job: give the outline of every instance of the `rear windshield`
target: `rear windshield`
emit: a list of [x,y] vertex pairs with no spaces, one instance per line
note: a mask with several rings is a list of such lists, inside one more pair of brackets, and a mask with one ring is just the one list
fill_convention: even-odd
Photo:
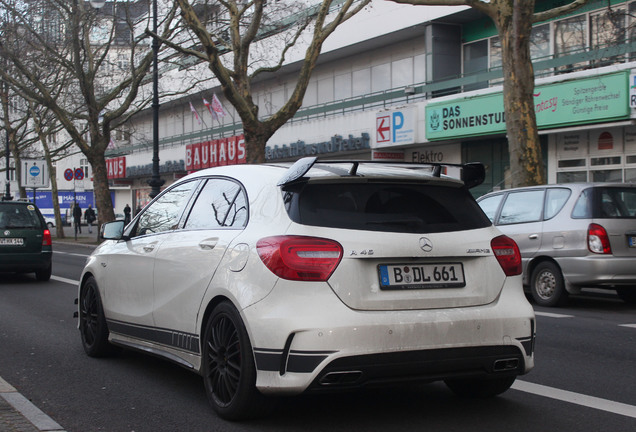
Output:
[[461,187],[408,183],[380,182],[352,183],[307,183],[287,192],[286,199],[287,210],[292,220],[300,224],[335,228],[406,233],[431,233],[467,230],[486,227],[492,224],[467,190]]
[[597,187],[584,190],[579,197],[573,209],[572,218],[598,218],[611,219],[636,218],[636,188],[606,187]]
[[41,223],[37,211],[34,205],[24,205],[0,204],[0,229],[11,229],[34,228],[41,228]]

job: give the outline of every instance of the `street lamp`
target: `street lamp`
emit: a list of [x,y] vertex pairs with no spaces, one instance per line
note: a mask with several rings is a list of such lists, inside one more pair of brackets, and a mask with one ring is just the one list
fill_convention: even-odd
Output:
[[153,0],[153,35],[152,49],[153,51],[153,99],[152,103],[153,113],[153,147],[152,170],[152,178],[147,181],[151,187],[151,191],[149,195],[151,199],[157,196],[160,192],[160,188],[165,182],[160,178],[159,169],[159,107],[158,84],[158,57],[159,43],[156,36],[158,24],[157,14],[157,0]]

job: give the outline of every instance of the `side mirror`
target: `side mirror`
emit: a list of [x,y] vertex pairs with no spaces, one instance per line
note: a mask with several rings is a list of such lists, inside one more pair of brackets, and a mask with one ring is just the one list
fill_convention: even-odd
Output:
[[100,238],[106,240],[119,240],[123,239],[123,233],[125,225],[125,222],[121,220],[109,222],[102,224],[100,231]]

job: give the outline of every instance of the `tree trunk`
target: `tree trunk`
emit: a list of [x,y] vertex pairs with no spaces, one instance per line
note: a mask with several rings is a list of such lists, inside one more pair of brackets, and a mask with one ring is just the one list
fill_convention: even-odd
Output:
[[98,230],[105,221],[111,221],[115,219],[113,205],[108,184],[108,175],[107,173],[104,152],[100,152],[96,151],[87,156],[93,171],[93,186],[95,203],[98,213],[97,224]]
[[536,122],[534,103],[534,75],[530,52],[530,40],[535,1],[526,0],[498,1],[499,12],[493,19],[498,29],[501,40],[504,83],[504,103],[508,143],[510,156],[510,187],[545,184],[545,172]]

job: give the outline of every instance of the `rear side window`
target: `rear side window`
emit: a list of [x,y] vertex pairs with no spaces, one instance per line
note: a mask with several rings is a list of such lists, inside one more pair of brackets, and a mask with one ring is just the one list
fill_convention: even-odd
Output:
[[572,218],[592,218],[615,219],[632,219],[636,218],[636,188],[608,187],[596,187],[584,190],[579,197],[574,207],[572,214]]
[[0,229],[13,229],[36,228],[41,228],[41,223],[34,205],[13,205],[7,204],[1,205],[0,203]]
[[604,188],[600,188],[600,210],[600,218],[636,218],[636,189],[632,188]]
[[544,219],[546,220],[550,219],[558,214],[563,207],[567,201],[571,194],[571,190],[564,188],[549,188],[546,193],[545,207],[544,212]]
[[188,217],[185,228],[190,229],[216,229],[225,227],[240,228],[246,225],[248,213],[246,196],[243,190],[239,184],[229,180],[223,179],[209,179],[202,189]]
[[291,219],[300,224],[336,228],[391,232],[414,233],[430,233],[466,230],[486,227],[492,225],[469,192],[464,188],[422,184],[374,182],[362,183],[351,182],[334,184],[308,183],[296,190],[287,192],[286,199],[287,209]]

